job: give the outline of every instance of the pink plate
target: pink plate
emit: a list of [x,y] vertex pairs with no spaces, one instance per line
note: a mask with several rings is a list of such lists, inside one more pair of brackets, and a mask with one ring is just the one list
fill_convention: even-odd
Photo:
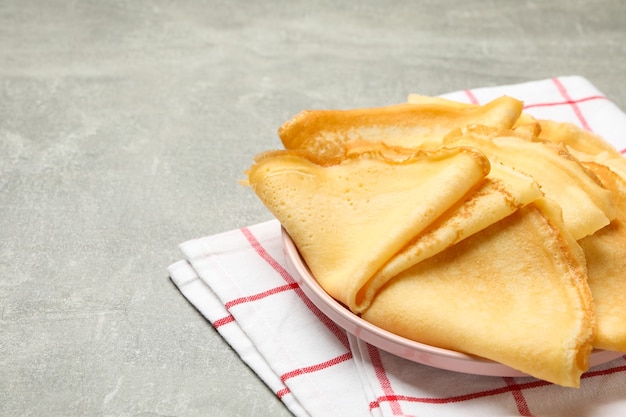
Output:
[[[486,359],[413,341],[384,330],[360,318],[330,296],[322,289],[312,275],[287,232],[282,228],[284,248],[288,269],[312,303],[339,326],[364,341],[383,350],[408,360],[446,370],[479,375],[509,377],[529,376],[528,375],[500,363]],[[623,355],[623,353],[600,350],[593,350],[590,359],[590,365],[595,366],[608,362]]]

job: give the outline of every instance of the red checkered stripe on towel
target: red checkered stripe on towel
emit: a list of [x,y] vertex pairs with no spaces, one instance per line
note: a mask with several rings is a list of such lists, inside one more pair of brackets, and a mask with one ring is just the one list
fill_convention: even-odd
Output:
[[[410,403],[441,404],[457,403],[487,397],[511,393],[515,400],[520,416],[532,416],[531,410],[524,397],[522,392],[532,389],[538,389],[542,387],[551,386],[552,384],[548,382],[540,380],[534,380],[529,382],[517,383],[515,378],[506,377],[503,378],[506,385],[501,387],[488,390],[478,391],[462,395],[445,397],[418,397],[407,395],[386,394],[378,398],[370,404],[370,409],[379,408],[382,403],[387,402],[392,403],[391,407],[394,411],[394,415],[401,415],[401,412],[397,413],[394,410],[399,410],[399,403],[403,402]],[[597,377],[619,373],[626,372],[626,365],[616,365],[610,368],[594,371],[589,371],[581,376],[583,380]],[[384,392],[390,390],[388,379],[385,374],[379,377]],[[382,367],[380,360],[372,359],[374,366]],[[622,360],[626,360],[626,356],[622,356]],[[370,350],[370,355],[374,352]]]
[[[262,245],[248,228],[239,229],[256,253],[284,280],[285,284],[249,296],[241,297],[225,302],[224,306],[228,311],[235,306],[260,300],[287,291],[293,291],[312,313],[340,342],[346,348],[346,352],[329,360],[292,370],[279,376],[283,383],[292,378],[321,371],[329,368],[353,358],[345,332],[324,314],[310,301],[290,274]],[[216,329],[235,321],[234,315],[230,314],[214,321],[213,325]],[[274,393],[280,398],[290,393],[289,387],[286,386],[282,389]]]
[[[528,105],[525,105],[525,108],[554,106],[563,105],[570,105],[581,126],[582,127],[587,130],[593,132],[593,130],[590,126],[587,120],[578,104],[588,101],[599,100],[608,100],[607,97],[600,95],[592,95],[576,99],[572,99],[566,87],[559,78],[553,78],[552,81],[565,100],[563,102],[545,103],[536,103]],[[626,154],[626,148],[620,149],[619,150],[622,154]]]
[[572,110],[575,114],[582,127],[590,132],[592,130],[587,121],[576,101],[572,100],[572,99],[565,86],[558,78],[553,78],[552,81],[555,85],[559,92],[565,100],[566,105],[571,106]]

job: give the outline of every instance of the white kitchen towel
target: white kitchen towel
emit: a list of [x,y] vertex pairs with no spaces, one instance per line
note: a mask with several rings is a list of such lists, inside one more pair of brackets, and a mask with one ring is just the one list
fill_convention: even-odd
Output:
[[[584,375],[579,389],[564,388],[531,378],[489,377],[450,372],[411,362],[380,350],[345,332],[320,312],[308,299],[286,269],[279,222],[271,221],[189,241],[179,245],[184,259],[168,267],[171,279],[181,292],[216,329],[296,416],[330,417],[369,416],[603,416],[626,415],[626,356],[594,368]],[[582,76],[567,76],[513,85],[471,89],[442,95],[455,100],[482,104],[501,95],[509,95],[524,101],[525,111],[537,117],[571,122],[601,135],[620,150],[626,149],[626,115]]]

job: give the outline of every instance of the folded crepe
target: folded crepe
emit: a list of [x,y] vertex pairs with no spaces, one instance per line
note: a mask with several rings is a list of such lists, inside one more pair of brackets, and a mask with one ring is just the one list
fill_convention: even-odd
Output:
[[331,296],[352,308],[358,291],[385,262],[480,183],[489,171],[489,162],[479,151],[462,147],[429,151],[388,147],[381,144],[352,147],[340,162],[332,165],[320,165],[303,154],[292,151],[273,151],[261,155],[247,173],[249,185],[287,231],[320,284]]
[[419,342],[489,358],[539,378],[565,386],[578,387],[581,373],[587,370],[595,326],[591,294],[586,279],[584,255],[580,247],[562,226],[557,206],[540,199],[520,209],[506,218],[399,274],[378,291],[369,308],[361,314],[364,319],[391,332]]
[[626,180],[613,172],[606,166],[596,163],[584,164],[595,173],[607,189],[611,190],[614,203],[618,213],[616,218],[607,226],[592,235],[581,240],[580,244],[586,256],[588,273],[588,280],[594,299],[597,324],[596,336],[594,342],[596,348],[621,352],[626,352],[626,309],[624,305],[624,296],[626,289]]
[[526,137],[517,135],[512,131],[500,130],[485,126],[475,126],[452,132],[443,142],[450,146],[474,146],[482,152],[493,162],[498,162],[531,176],[539,185],[545,196],[556,202],[562,208],[565,226],[576,240],[592,234],[608,224],[615,216],[615,210],[612,203],[610,192],[602,187],[594,176],[582,166],[580,162],[569,153],[563,144],[541,141],[529,141]]
[[491,171],[481,184],[465,196],[421,233],[416,235],[407,245],[385,263],[361,288],[356,294],[353,311],[360,312],[367,308],[378,290],[391,278],[406,269],[438,253],[468,237],[486,228],[514,212],[525,205],[543,196],[536,182],[530,177],[500,164],[491,164]]
[[343,147],[346,142],[353,140],[362,140],[374,142],[382,142],[388,145],[406,147],[439,147],[444,136],[451,130],[474,124],[480,124],[502,128],[511,128],[522,113],[523,103],[510,97],[504,96],[482,106],[456,107],[441,103],[401,104],[384,107],[343,110],[307,110],[299,113],[280,127],[278,133],[285,149],[306,149],[318,157],[330,160],[343,154]]
[[[494,123],[494,120],[485,123],[482,121],[475,123],[469,123],[469,125],[474,124],[479,124],[503,128],[505,129],[510,128],[519,133],[526,133],[532,136],[537,136],[541,131],[541,125],[533,116],[525,112],[521,112],[515,122],[506,128],[501,122],[498,127],[498,123]],[[476,109],[482,106],[478,104],[465,103],[434,96],[428,96],[414,93],[408,95],[407,103],[412,104],[437,104],[455,108]]]
[[540,127],[540,132],[537,136],[538,140],[548,141],[560,144],[566,147],[570,154],[578,160],[582,162],[588,162],[599,163],[608,167],[626,181],[626,160],[619,150],[615,148],[602,137],[573,124],[554,121],[552,120],[538,120]]
[[570,149],[592,155],[596,155],[605,153],[612,157],[617,157],[622,158],[622,155],[602,137],[571,123],[559,122],[551,120],[537,120],[541,128],[539,138],[552,142],[564,144]]

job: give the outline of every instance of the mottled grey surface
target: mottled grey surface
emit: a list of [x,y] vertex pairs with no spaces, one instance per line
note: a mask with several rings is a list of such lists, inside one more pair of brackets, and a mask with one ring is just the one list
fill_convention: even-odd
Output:
[[280,146],[275,131],[282,121],[304,108],[341,108],[383,105],[403,101],[410,92],[434,94],[460,89],[526,81],[561,75],[584,75],[621,107],[626,109],[626,2],[620,1],[355,1],[177,1],[117,0],[113,1],[5,0],[0,2],[0,410],[1,416],[287,416],[286,409],[179,293],[168,279],[166,267],[179,258],[177,244],[190,238],[225,231],[271,218],[250,191],[236,185],[256,152]]

